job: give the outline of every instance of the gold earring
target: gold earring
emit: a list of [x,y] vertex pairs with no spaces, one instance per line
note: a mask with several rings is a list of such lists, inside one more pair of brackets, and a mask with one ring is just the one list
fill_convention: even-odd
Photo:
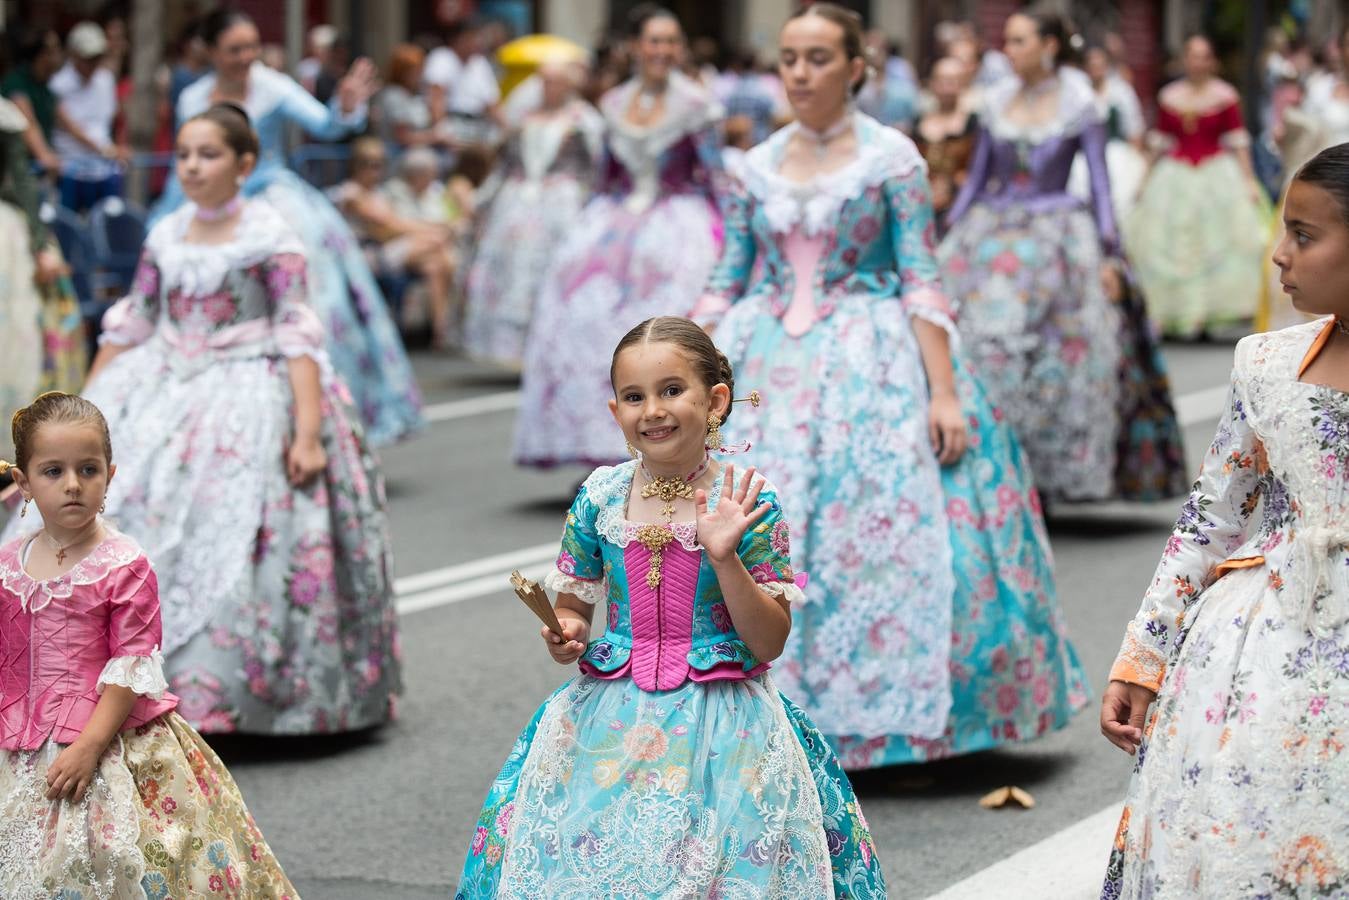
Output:
[[722,438],[720,432],[721,418],[714,413],[709,413],[707,422],[708,426],[706,442],[707,449],[712,450],[718,450],[722,448]]
[[635,459],[640,458],[639,453],[630,441],[626,441],[625,444],[628,453]]
[[25,498],[20,512],[20,517],[25,517],[31,498]]

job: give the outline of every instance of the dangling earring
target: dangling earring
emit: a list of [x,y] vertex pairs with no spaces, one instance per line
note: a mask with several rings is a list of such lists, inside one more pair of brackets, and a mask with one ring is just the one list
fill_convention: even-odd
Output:
[[626,441],[625,444],[627,451],[634,459],[640,458],[640,454],[630,441]]
[[1055,62],[1055,56],[1047,51],[1041,54],[1041,63],[1042,69],[1047,72],[1053,71]]
[[31,498],[25,498],[20,511],[20,517],[25,517]]
[[99,509],[99,513],[104,513],[106,508],[106,499],[100,505]]
[[721,419],[716,413],[709,413],[707,421],[708,426],[706,442],[706,448],[710,450],[720,450],[722,447],[722,438],[720,432]]

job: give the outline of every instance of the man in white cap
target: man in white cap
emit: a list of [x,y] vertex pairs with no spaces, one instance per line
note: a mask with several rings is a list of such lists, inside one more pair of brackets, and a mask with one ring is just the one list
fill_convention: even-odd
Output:
[[104,197],[121,195],[124,169],[128,155],[125,148],[117,146],[112,137],[112,127],[118,108],[115,77],[99,64],[107,49],[107,40],[101,26],[87,21],[75,25],[66,38],[68,62],[53,76],[49,86],[58,101],[54,148],[61,161],[59,184],[62,205],[76,211],[83,211]]

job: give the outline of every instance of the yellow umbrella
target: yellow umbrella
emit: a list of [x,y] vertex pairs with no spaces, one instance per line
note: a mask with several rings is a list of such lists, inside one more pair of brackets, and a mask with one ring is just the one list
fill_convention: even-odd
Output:
[[503,95],[508,95],[510,91],[536,71],[539,66],[552,62],[565,62],[586,63],[589,59],[589,52],[583,47],[567,39],[552,34],[535,34],[521,37],[511,41],[499,48],[497,58],[503,69],[501,85]]

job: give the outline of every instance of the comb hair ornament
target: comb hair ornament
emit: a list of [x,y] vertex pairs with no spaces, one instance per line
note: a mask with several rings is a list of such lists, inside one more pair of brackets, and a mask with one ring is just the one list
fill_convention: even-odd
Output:
[[[752,442],[745,440],[735,444],[723,444],[715,448],[716,452],[729,455],[747,452],[752,448]],[[744,397],[732,399],[730,404],[748,403],[753,407],[758,408],[762,402],[760,391],[754,390]]]

